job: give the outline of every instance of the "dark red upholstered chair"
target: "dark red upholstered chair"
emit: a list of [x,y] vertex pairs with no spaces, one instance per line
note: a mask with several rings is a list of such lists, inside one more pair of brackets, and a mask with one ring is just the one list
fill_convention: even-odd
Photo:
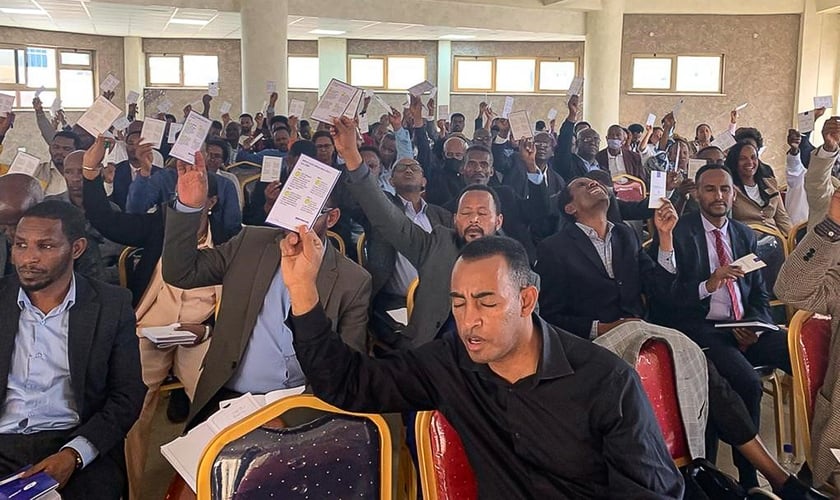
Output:
[[478,499],[477,482],[461,441],[455,430],[441,413],[437,411],[418,412],[415,425],[416,433],[418,460],[423,497],[427,500],[444,500],[448,499],[473,500]]

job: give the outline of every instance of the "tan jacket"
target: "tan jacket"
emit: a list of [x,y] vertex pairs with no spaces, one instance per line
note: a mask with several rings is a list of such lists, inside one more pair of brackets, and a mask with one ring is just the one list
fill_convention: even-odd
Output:
[[817,154],[823,152],[821,147],[813,150],[807,172],[805,176],[805,188],[809,209],[808,229],[810,229],[823,220],[826,216],[829,204],[835,190],[840,187],[840,181],[831,175],[831,171],[836,159],[836,154],[823,158]]
[[775,179],[769,178],[764,181],[768,184],[764,191],[770,198],[765,207],[761,205],[749,197],[744,191],[738,190],[732,209],[732,218],[746,224],[760,224],[778,229],[786,237],[793,226],[786,210]]
[[[832,316],[832,334],[828,367],[824,383],[817,396],[811,428],[812,452],[815,462],[811,464],[815,485],[821,485],[830,481],[833,473],[834,488],[840,488],[840,467],[829,448],[840,448],[840,264],[840,242],[832,243],[810,230],[786,261],[779,274],[775,287],[776,297],[797,308]],[[814,168],[814,157],[809,168]]]
[[[190,421],[224,385],[235,372],[246,348],[272,280],[280,264],[279,241],[283,234],[279,228],[245,226],[239,234],[229,241],[212,249],[198,250],[196,234],[200,214],[181,213],[168,208],[162,263],[163,278],[173,286],[186,289],[223,284],[223,294],[210,348],[205,358],[191,409]],[[337,252],[331,245],[327,245],[316,283],[321,302],[327,315],[346,344],[359,351],[366,352],[367,327],[371,285],[371,277],[364,269]]]

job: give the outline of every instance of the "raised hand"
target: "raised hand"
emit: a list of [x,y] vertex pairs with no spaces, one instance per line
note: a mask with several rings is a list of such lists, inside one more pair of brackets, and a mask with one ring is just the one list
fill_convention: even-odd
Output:
[[178,172],[177,189],[178,200],[184,205],[191,208],[200,208],[205,206],[207,198],[208,183],[205,162],[201,151],[195,152],[195,164],[190,164],[182,160],[177,160],[176,167]]
[[358,169],[362,163],[362,159],[357,147],[357,127],[355,121],[344,116],[333,119],[333,126],[330,131],[337,153],[345,160],[345,164],[348,170],[352,171]]
[[39,97],[35,97],[32,101],[33,108],[36,113],[40,113],[43,112],[43,107],[41,99]]
[[278,95],[280,95],[276,92],[272,92],[270,95],[269,100],[269,106],[274,107],[278,99]]
[[389,122],[392,128],[395,132],[402,128],[402,115],[397,109],[392,107],[391,112],[388,116]]
[[139,175],[146,177],[150,177],[152,173],[152,164],[154,156],[153,153],[153,144],[149,143],[143,143],[144,139],[142,137],[139,144],[135,147],[135,155],[140,165]]
[[105,155],[105,143],[107,139],[103,135],[99,135],[92,146],[84,152],[82,163],[83,168],[82,172],[84,179],[93,180],[100,175],[100,167]]
[[[660,236],[660,241],[666,237],[670,240],[673,230],[679,219],[676,209],[668,199],[662,197],[662,203],[658,209],[656,209],[654,216],[654,224]],[[671,251],[670,249],[664,248],[662,250]]]
[[709,293],[713,293],[722,287],[726,282],[730,280],[734,281],[741,278],[746,274],[737,266],[728,265],[726,266],[722,266],[715,270],[706,282],[706,288]]
[[816,120],[823,116],[826,112],[826,108],[825,107],[821,107],[819,108],[815,108],[814,111],[814,119]]
[[423,122],[422,114],[422,110],[423,106],[420,98],[412,95],[410,97],[409,114],[412,120],[414,128],[415,127],[421,126]]
[[5,117],[0,117],[0,138],[6,134],[11,127],[12,129],[14,122],[15,118],[15,114],[9,111]]
[[102,96],[106,98],[109,101],[111,101],[115,95],[115,91],[106,91],[102,93]]
[[794,155],[798,155],[801,143],[802,135],[800,132],[795,129],[789,129],[787,136],[787,143],[789,146],[789,154]]
[[529,138],[527,139],[520,139],[518,143],[519,154],[529,173],[536,173],[538,170],[535,158],[535,151],[536,149],[533,140]]
[[568,115],[567,120],[573,122],[577,121],[579,113],[580,101],[580,97],[577,95],[571,95],[567,103],[568,111]]
[[318,304],[318,292],[315,284],[323,257],[323,243],[316,233],[302,225],[298,227],[298,233],[290,232],[279,243],[281,254],[281,269],[284,282],[289,292],[292,310],[293,315],[301,315],[311,310]]

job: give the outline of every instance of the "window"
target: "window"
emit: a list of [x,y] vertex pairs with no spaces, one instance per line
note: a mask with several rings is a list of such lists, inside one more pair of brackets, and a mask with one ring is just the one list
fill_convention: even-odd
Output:
[[359,87],[392,90],[405,90],[416,84],[426,80],[426,58],[421,56],[350,56],[349,61],[349,74],[350,84]]
[[453,91],[458,92],[534,93],[539,92],[565,93],[577,74],[577,59],[545,59],[522,57],[468,57],[456,56],[454,62]]
[[313,89],[317,90],[319,87],[319,61],[318,57],[289,56],[288,61],[288,89]]
[[90,51],[58,48],[36,47],[22,47],[2,46],[0,50],[0,92],[15,96],[15,108],[31,108],[31,104],[37,90],[43,88],[39,96],[45,106],[50,106],[58,96],[62,101],[64,109],[88,108],[95,98],[95,84],[93,67],[94,53]]
[[693,55],[689,56],[671,55],[641,55],[633,57],[632,68],[632,90],[671,93],[721,93],[723,89],[722,85],[723,65],[724,61],[722,55]]
[[147,60],[147,66],[148,82],[150,86],[177,87],[206,87],[209,83],[218,81],[218,57],[214,55],[198,55],[194,54],[172,55],[148,55]]

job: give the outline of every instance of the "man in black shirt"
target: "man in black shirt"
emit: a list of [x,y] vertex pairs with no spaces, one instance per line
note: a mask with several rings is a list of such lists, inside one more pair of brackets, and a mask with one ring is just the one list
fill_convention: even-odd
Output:
[[479,483],[479,498],[604,498],[617,494],[631,498],[682,498],[684,485],[665,445],[650,406],[634,369],[607,351],[545,323],[534,311],[538,299],[524,247],[509,238],[491,236],[474,240],[463,249],[451,275],[452,312],[458,329],[418,349],[396,353],[382,360],[352,352],[331,329],[314,285],[322,253],[322,242],[302,225],[298,233],[291,233],[281,242],[283,276],[291,298],[291,324],[295,337],[295,351],[315,394],[329,403],[351,411],[386,412],[439,409],[458,431]]

